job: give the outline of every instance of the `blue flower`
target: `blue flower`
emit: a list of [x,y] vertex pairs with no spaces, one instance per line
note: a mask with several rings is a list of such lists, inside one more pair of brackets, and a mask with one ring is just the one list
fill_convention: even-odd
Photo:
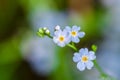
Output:
[[85,34],[84,32],[80,32],[80,27],[74,26],[71,28],[68,26],[66,26],[65,30],[69,32],[69,36],[71,37],[71,41],[77,43],[81,40],[78,38],[83,38]]
[[61,31],[63,30],[60,29],[54,32],[53,41],[57,44],[59,45],[57,46],[63,47],[70,42],[70,38],[67,31],[65,30]]
[[92,51],[88,51],[88,49],[86,48],[81,48],[79,51],[79,53],[74,53],[73,61],[77,63],[77,68],[81,71],[85,70],[85,68],[89,69],[90,70],[94,65],[95,64],[91,61],[96,59],[95,53]]

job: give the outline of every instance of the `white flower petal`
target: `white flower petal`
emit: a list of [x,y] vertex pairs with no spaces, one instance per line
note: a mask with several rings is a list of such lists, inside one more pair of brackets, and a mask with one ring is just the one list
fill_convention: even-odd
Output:
[[65,43],[61,42],[63,43],[58,42],[58,44],[60,47],[64,47],[65,45]]
[[56,44],[58,41],[59,40],[55,37],[53,37],[53,40]]
[[70,36],[67,36],[65,40],[66,45],[67,44],[71,42]]
[[88,54],[88,48],[84,48],[84,53],[87,54]]
[[88,49],[86,48],[81,48],[79,51],[79,53],[83,55],[84,54],[88,54]]
[[85,36],[85,32],[79,32],[78,35],[81,39],[82,38]]
[[78,37],[72,37],[72,41],[76,43],[78,43],[80,41]]
[[80,55],[82,53],[84,53],[84,48],[81,48],[79,51]]
[[68,26],[66,26],[64,30],[71,31],[71,28]]
[[58,36],[63,32],[60,30],[56,31],[54,33],[55,36]]
[[94,65],[92,61],[87,61],[89,62],[85,63],[88,70],[89,69],[90,70]]
[[74,53],[73,60],[75,62],[77,62],[81,60],[80,54],[78,53]]
[[96,59],[95,53],[93,51],[89,51],[89,59],[92,60]]
[[69,35],[67,30],[64,30],[61,35],[64,35],[66,37],[70,36]]
[[77,68],[81,71],[85,70],[85,66],[86,68],[85,64],[80,61],[79,63],[78,61]]
[[80,54],[76,52],[75,54],[74,52],[74,56],[78,56]]
[[75,25],[72,27],[72,30],[79,31],[80,29],[81,28]]

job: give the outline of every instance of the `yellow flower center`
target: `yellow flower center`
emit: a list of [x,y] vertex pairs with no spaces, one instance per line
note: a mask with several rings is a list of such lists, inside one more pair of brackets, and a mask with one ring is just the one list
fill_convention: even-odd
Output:
[[88,61],[88,57],[87,56],[83,56],[82,58],[82,62],[87,62]]
[[77,32],[73,31],[71,33],[72,36],[76,36],[77,34]]
[[65,40],[64,36],[60,36],[59,39],[60,42],[63,42]]

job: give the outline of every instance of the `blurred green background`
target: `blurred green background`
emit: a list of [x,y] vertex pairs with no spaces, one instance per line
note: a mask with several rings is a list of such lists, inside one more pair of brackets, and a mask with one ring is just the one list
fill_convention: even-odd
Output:
[[[76,25],[81,26],[81,31],[85,31],[86,35],[81,41],[80,43],[76,45],[78,48],[85,47],[89,47],[89,49],[92,44],[96,44],[99,45],[104,39],[103,31],[106,27],[107,23],[105,18],[107,9],[102,4],[101,0],[0,0],[0,80],[94,80],[92,79],[97,80],[98,74],[98,73],[94,68],[91,72],[87,71],[81,72],[76,69],[76,64],[73,63],[72,58],[74,51],[66,47],[65,48],[61,48],[55,45],[52,41],[47,38],[40,40],[36,35],[36,33],[39,27],[48,27],[51,31],[57,25],[59,25],[63,27],[68,25],[71,26]],[[51,60],[50,65],[46,65],[50,62]],[[48,54],[52,56],[49,58]],[[86,74],[90,76],[86,77]],[[43,69],[46,67],[48,69]],[[46,52],[43,51],[45,50]]]

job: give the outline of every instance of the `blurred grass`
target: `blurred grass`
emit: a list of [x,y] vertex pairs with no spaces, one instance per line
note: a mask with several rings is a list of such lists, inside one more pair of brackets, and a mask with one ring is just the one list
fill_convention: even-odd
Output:
[[0,64],[8,64],[21,59],[20,50],[19,51],[20,47],[20,42],[19,38],[14,37],[14,38],[9,39],[11,40],[7,40],[7,41],[0,44]]
[[20,31],[14,35],[10,38],[6,40],[1,42],[0,45],[0,80],[12,80],[14,75],[15,75],[16,71],[21,63],[22,59],[20,48],[22,39],[22,34],[24,33],[24,29],[21,30],[23,31]]

